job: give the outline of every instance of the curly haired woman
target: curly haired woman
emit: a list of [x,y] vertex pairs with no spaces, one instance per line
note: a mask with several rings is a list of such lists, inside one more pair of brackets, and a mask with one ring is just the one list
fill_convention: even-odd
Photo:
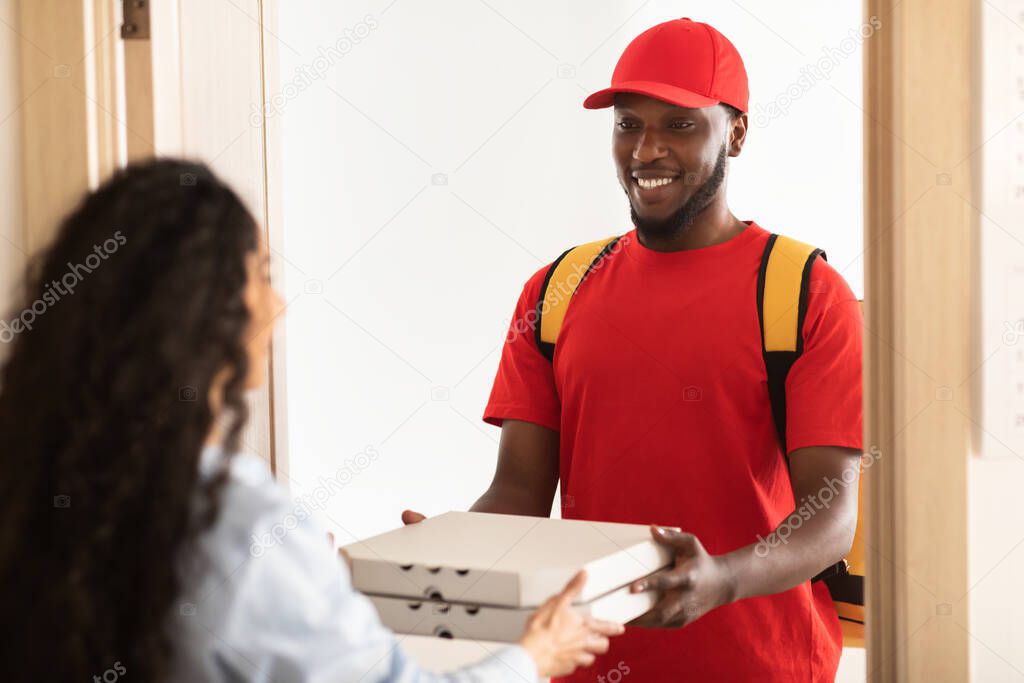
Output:
[[248,545],[292,509],[261,458],[237,453],[247,414],[244,393],[264,382],[268,342],[283,304],[268,282],[268,255],[256,223],[239,198],[204,165],[164,159],[127,168],[87,197],[63,222],[53,243],[30,267],[21,325],[10,326],[0,381],[0,574],[4,591],[0,614],[8,629],[0,649],[7,680],[114,680],[123,674],[136,681],[357,681],[526,680],[567,673],[603,652],[622,626],[580,618],[568,607],[585,579],[580,575],[535,613],[520,642],[450,676],[421,672],[381,624],[367,599],[353,590],[346,570],[311,519],[291,531],[279,546],[254,558]]

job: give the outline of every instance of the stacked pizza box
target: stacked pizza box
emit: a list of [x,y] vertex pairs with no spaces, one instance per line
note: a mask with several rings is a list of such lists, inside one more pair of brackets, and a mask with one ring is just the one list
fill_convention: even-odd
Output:
[[397,633],[504,642],[519,640],[529,615],[549,597],[559,592],[578,570],[585,569],[588,579],[573,608],[585,615],[625,623],[651,609],[657,597],[653,592],[630,593],[629,584],[672,563],[671,550],[653,541],[648,526],[640,525],[467,512],[450,512],[344,547],[355,588],[368,596],[376,607],[383,623]]

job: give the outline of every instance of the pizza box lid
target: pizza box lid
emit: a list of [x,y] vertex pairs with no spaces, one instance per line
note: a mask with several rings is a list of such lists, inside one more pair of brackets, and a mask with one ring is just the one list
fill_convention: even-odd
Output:
[[450,512],[343,547],[351,569],[353,587],[364,593],[508,607],[536,607],[561,590],[578,570],[587,569],[588,578],[577,603],[587,602],[672,563],[672,551],[654,541],[647,525],[641,525],[471,512]]
[[[396,633],[462,640],[479,640],[497,642],[516,642],[522,637],[527,622],[534,612],[533,608],[514,608],[416,599],[368,594],[367,596],[376,609],[383,624]],[[657,601],[657,593],[650,591],[631,593],[627,585],[572,607],[579,614],[618,623],[625,623],[650,610]]]

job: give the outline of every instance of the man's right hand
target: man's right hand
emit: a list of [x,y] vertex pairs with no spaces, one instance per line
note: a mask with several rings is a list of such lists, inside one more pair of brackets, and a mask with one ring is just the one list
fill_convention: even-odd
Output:
[[418,512],[410,510],[406,510],[401,513],[401,518],[404,525],[409,525],[418,523],[426,519],[426,516]]

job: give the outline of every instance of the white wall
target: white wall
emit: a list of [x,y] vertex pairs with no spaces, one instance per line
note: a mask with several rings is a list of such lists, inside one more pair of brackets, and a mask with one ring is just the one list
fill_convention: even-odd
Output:
[[0,0],[0,149],[4,150],[0,158],[0,316],[7,318],[16,298],[15,288],[20,284],[25,264],[25,238],[22,212],[21,155],[22,138],[20,108],[20,40],[10,27],[16,26],[16,0]]
[[[395,527],[405,506],[430,514],[468,507],[491,481],[499,431],[480,422],[509,316],[525,278],[568,246],[630,229],[627,202],[616,180],[610,152],[611,112],[582,110],[582,97],[608,83],[615,60],[632,37],[655,23],[682,15],[710,22],[729,36],[744,57],[750,77],[752,130],[741,158],[731,160],[730,203],[737,216],[823,247],[860,296],[862,291],[861,5],[799,1],[745,9],[750,3],[604,2],[358,0],[344,3],[291,0],[281,4],[275,35],[280,83],[272,83],[270,117],[281,117],[283,226],[286,285],[287,382],[291,487],[296,494],[327,495],[325,517],[343,542]],[[768,105],[788,93],[785,115],[768,119]],[[807,76],[807,68],[827,60],[831,75]],[[325,484],[337,475],[347,484],[341,492]],[[354,474],[339,471],[349,460]]]
[[969,464],[969,591],[961,599],[969,601],[970,623],[962,625],[971,635],[972,680],[998,683],[1024,681],[1024,598],[1020,580],[1024,575],[1024,507],[1019,504],[1024,486],[1024,193],[1024,121],[1021,117],[1024,86],[1024,38],[1018,23],[1024,9],[1023,0],[997,0],[979,4],[982,34],[978,77],[980,113],[974,160],[980,187],[976,202],[983,214],[977,217],[980,257],[976,274],[981,294],[981,308],[976,331],[974,367],[975,413],[974,455]]

